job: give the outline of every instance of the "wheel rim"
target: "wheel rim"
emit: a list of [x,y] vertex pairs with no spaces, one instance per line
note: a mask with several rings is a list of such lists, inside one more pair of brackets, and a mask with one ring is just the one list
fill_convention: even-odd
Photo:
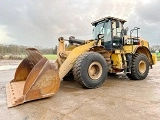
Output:
[[93,80],[97,80],[99,77],[100,79],[100,77],[102,74],[102,67],[100,63],[98,62],[94,62],[91,64],[90,65],[88,69],[88,71],[89,77]]
[[142,75],[146,70],[146,63],[144,61],[140,61],[139,64],[139,71]]

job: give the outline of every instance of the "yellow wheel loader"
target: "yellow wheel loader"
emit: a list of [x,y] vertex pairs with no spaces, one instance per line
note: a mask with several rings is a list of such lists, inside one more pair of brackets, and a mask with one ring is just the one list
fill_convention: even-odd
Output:
[[[37,49],[32,48],[28,48],[27,51],[28,57],[23,60],[18,67],[15,73],[14,79],[6,85],[7,95],[8,107],[12,107],[23,103],[29,101],[48,97],[53,95],[58,90],[60,85],[60,81],[71,76],[73,77],[69,79],[74,79],[78,84],[85,88],[96,88],[100,86],[104,83],[107,78],[107,74],[115,74],[119,72],[124,72],[130,79],[135,80],[142,80],[146,78],[148,74],[149,70],[156,62],[156,56],[149,51],[149,43],[143,39],[138,36],[138,31],[140,28],[136,27],[130,31],[130,35],[126,35],[128,30],[123,27],[125,20],[112,17],[106,17],[99,20],[92,22],[93,30],[93,39],[89,40],[79,40],[72,36],[67,40],[62,37],[58,39],[59,43],[57,53],[57,59],[54,63],[49,61],[44,57],[41,54]],[[65,48],[65,41],[68,41],[68,47]],[[137,32],[135,36],[131,36],[133,32]]]

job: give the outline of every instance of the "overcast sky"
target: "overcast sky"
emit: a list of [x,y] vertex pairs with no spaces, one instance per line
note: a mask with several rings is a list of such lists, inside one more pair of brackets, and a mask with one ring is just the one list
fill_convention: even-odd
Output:
[[159,16],[160,8],[160,0],[82,0],[37,0],[0,0],[0,44],[15,44],[27,46],[35,46],[50,47],[54,46],[58,44],[58,37],[62,36],[68,39],[68,37],[72,35],[80,39],[92,39],[92,29],[91,22],[104,17],[111,16],[116,17],[127,20],[125,27],[129,27],[129,29],[133,28],[133,27],[137,26],[141,28],[139,32],[140,36],[141,37],[148,40],[150,43],[150,45],[155,45],[160,44],[160,14]]

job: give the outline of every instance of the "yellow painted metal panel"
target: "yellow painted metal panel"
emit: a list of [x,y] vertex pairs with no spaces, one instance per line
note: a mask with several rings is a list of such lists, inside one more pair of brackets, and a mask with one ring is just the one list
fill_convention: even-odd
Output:
[[157,57],[155,53],[152,53],[152,58],[154,66],[157,62]]
[[95,43],[95,41],[92,41],[92,42],[82,45],[79,46],[72,50],[71,52],[63,63],[60,67],[59,70],[59,74],[61,80],[72,68],[75,62],[79,55],[83,54],[85,52],[89,51],[89,48],[93,47]]

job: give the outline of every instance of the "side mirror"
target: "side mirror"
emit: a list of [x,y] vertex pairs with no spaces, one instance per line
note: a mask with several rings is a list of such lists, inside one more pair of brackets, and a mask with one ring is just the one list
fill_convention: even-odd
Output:
[[120,21],[116,20],[116,28],[119,28],[119,22]]
[[104,38],[104,34],[98,34],[97,37],[98,39],[96,43],[94,44],[97,45],[98,45],[100,39]]
[[127,27],[124,29],[127,31],[130,29]]
[[100,39],[104,38],[104,34],[98,34],[98,39]]
[[124,35],[127,35],[127,32],[129,29],[127,26],[124,30]]

